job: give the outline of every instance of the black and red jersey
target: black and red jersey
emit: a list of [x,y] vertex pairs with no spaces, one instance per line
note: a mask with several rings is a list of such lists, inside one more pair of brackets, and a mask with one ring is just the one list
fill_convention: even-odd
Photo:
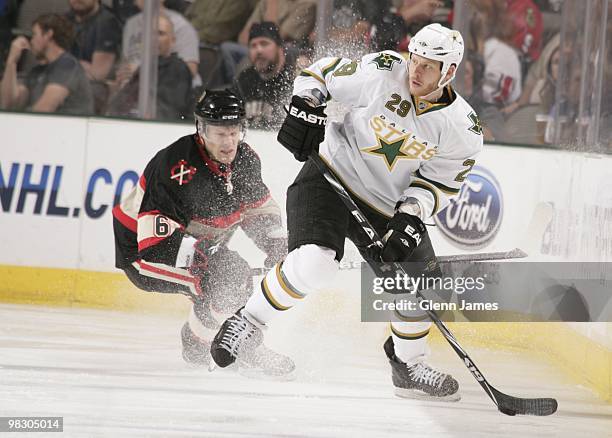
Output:
[[113,209],[116,253],[116,266],[120,268],[144,262],[149,266],[167,268],[179,276],[189,275],[183,270],[174,269],[180,246],[186,235],[214,243],[226,243],[239,225],[245,232],[261,249],[265,250],[265,236],[270,230],[262,230],[262,223],[268,228],[281,228],[280,209],[271,196],[269,190],[262,180],[260,159],[247,143],[239,144],[235,160],[229,165],[224,165],[212,160],[207,154],[196,135],[189,135],[181,138],[156,154],[146,167],[136,187]]

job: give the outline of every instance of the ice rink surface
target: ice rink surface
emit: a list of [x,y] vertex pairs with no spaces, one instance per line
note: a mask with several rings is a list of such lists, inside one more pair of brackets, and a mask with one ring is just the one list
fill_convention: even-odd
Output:
[[602,403],[588,390],[571,383],[553,367],[524,353],[468,348],[471,356],[492,384],[502,391],[517,396],[550,396],[559,399],[559,411],[551,417],[509,417],[499,413],[449,347],[438,343],[434,345],[431,362],[459,379],[463,399],[457,403],[423,402],[395,398],[392,393],[390,370],[381,347],[384,336],[384,325],[360,323],[348,317],[320,318],[324,311],[316,303],[275,324],[267,333],[268,345],[293,356],[298,367],[297,380],[290,382],[275,382],[249,379],[232,373],[189,368],[181,360],[179,332],[184,321],[177,317],[123,313],[107,311],[13,305],[0,305],[0,416],[64,416],[64,434],[21,434],[17,436],[122,437],[251,437],[573,437],[612,437],[612,406]]

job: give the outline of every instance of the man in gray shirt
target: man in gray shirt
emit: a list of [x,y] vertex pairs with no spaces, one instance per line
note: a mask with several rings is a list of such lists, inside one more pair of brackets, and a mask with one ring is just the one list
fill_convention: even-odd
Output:
[[[12,42],[1,85],[1,105],[3,109],[26,109],[37,112],[50,112],[76,114],[93,114],[93,99],[90,85],[83,68],[75,57],[66,51],[71,46],[74,32],[72,25],[66,18],[56,14],[45,14],[37,18],[32,25],[32,34],[31,42],[21,35]],[[17,79],[17,65],[25,50],[30,50],[39,62],[28,74],[23,83]]]
[[[160,14],[166,15],[172,23],[174,30],[176,40],[174,50],[177,54],[187,65],[194,79],[198,73],[199,55],[199,40],[198,35],[195,29],[184,16],[177,12],[163,7],[164,0],[158,0],[160,3]],[[126,23],[123,30],[122,59],[123,63],[129,65],[133,72],[140,64],[143,25],[143,14],[142,12],[129,18]],[[135,3],[142,10],[144,7],[144,0],[136,0]]]

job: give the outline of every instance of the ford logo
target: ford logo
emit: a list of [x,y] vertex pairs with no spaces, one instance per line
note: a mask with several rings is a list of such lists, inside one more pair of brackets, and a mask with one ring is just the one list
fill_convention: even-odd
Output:
[[503,210],[503,201],[500,185],[490,172],[482,167],[475,166],[462,186],[460,193],[453,198],[448,206],[436,215],[434,219],[439,229],[444,236],[461,248],[470,249],[478,249],[489,243],[496,235],[502,222]]

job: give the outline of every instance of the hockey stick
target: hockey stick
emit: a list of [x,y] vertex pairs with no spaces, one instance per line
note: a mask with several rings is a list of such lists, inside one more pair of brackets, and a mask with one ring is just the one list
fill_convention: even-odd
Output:
[[[503,393],[490,385],[467,353],[439,317],[434,310],[425,310],[429,317],[438,328],[468,369],[497,407],[499,411],[507,415],[531,415],[544,416],[553,414],[557,409],[557,401],[552,398],[534,398],[530,399],[514,397]],[[315,153],[309,157],[324,177],[343,201],[345,205],[372,242],[372,246],[383,247],[383,243],[378,234],[357,206],[345,188],[331,172],[319,154]],[[373,264],[369,265],[376,271],[393,271],[407,274],[399,263],[384,264],[379,268]],[[417,297],[420,301],[424,299],[421,293],[417,291]]]
[[[510,259],[523,258],[528,256],[527,253],[518,248],[508,251],[478,253],[464,254],[457,254],[437,257],[437,262],[440,264],[462,262],[489,261],[492,260],[506,260]],[[251,276],[258,276],[265,275],[271,269],[262,267],[258,267],[254,268],[251,268]],[[348,267],[340,267],[341,270],[348,270],[358,268],[352,265]]]

